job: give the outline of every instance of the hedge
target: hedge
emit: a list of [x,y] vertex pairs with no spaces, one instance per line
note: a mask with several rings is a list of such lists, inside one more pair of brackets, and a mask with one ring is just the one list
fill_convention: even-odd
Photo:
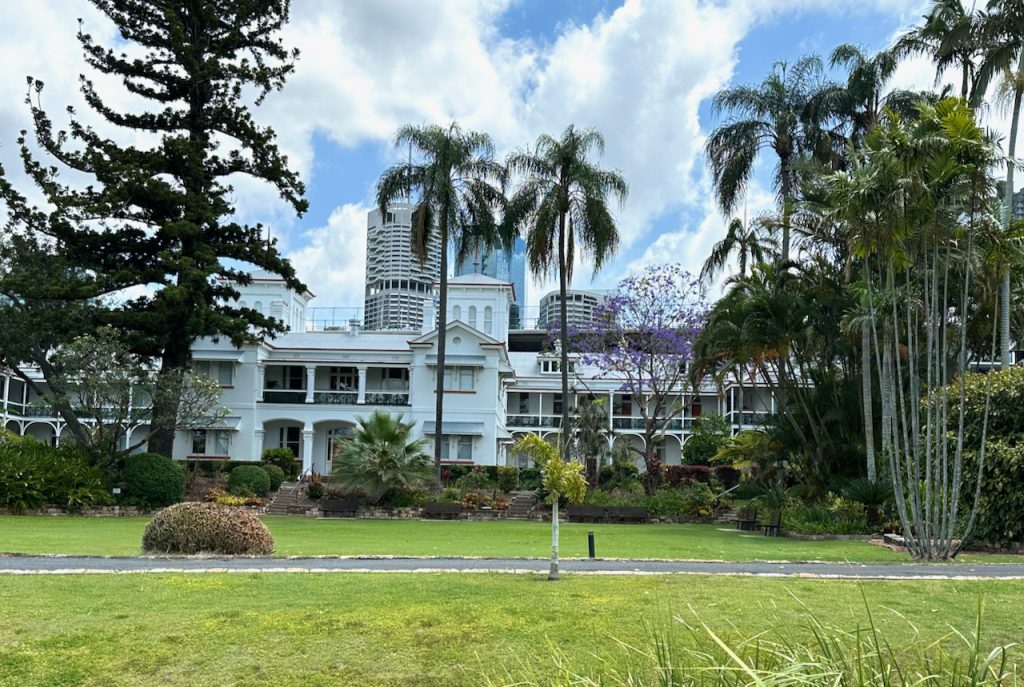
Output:
[[163,455],[152,453],[131,454],[125,459],[124,479],[126,498],[142,506],[152,508],[161,508],[181,501],[184,497],[186,481],[184,469],[174,461]]

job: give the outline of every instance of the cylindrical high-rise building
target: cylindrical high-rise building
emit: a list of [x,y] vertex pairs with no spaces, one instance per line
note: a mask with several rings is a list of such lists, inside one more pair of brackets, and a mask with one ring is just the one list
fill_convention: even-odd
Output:
[[398,202],[390,207],[384,218],[377,209],[368,212],[367,225],[366,271],[364,306],[364,327],[369,330],[421,330],[424,301],[433,299],[433,284],[440,276],[440,246],[436,236],[432,238],[426,261],[421,265],[411,245],[411,216],[413,205]]

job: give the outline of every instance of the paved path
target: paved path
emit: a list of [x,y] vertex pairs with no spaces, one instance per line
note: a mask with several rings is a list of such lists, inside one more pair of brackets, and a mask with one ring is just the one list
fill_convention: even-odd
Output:
[[[287,558],[148,557],[0,556],[0,574],[61,574],[254,572],[279,573],[379,572],[545,573],[550,563],[544,559],[403,558],[399,557],[361,558],[341,557]],[[875,564],[659,561],[655,560],[562,559],[561,572],[581,574],[704,574],[866,579],[1024,579],[1024,564]]]

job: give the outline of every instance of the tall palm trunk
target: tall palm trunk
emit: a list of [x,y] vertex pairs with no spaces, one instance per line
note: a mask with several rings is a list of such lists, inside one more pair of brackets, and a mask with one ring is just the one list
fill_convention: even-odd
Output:
[[863,322],[861,329],[862,367],[862,393],[867,471],[867,478],[873,482],[877,481],[877,472],[874,442],[874,431],[872,393],[872,368],[871,364],[870,331],[869,323]]
[[789,165],[789,156],[784,156],[780,158],[780,170],[782,201],[783,205],[782,210],[782,244],[780,257],[782,261],[788,261],[790,256],[790,219],[792,202],[791,193],[792,189],[791,184]]
[[569,460],[569,437],[570,433],[569,416],[568,346],[567,296],[566,229],[566,215],[563,211],[560,216],[559,226],[558,249],[560,289],[560,337],[561,341],[560,358],[562,401],[560,444],[560,454],[565,460]]
[[[1024,68],[1024,53],[1023,51],[1016,75],[1017,84],[1014,91],[1014,95],[1011,125],[1008,144],[1008,157],[1005,189],[1004,190],[1004,226],[1008,230],[1013,221],[1014,165],[1015,148],[1023,92],[1018,78]],[[1000,294],[1000,362],[1003,369],[1010,366],[1010,270],[1004,264]]]
[[550,566],[548,580],[559,580],[559,575],[558,553],[559,545],[559,508],[558,499],[554,499],[552,505],[552,557]]
[[441,490],[441,456],[442,442],[446,440],[443,430],[443,414],[445,369],[448,286],[447,270],[448,266],[448,207],[446,203],[442,208],[439,231],[440,237],[440,284],[438,323],[435,413],[434,476],[436,489]]

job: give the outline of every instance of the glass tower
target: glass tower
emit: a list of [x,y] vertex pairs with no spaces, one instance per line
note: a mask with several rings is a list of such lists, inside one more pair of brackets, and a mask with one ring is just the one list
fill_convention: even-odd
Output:
[[472,253],[466,260],[456,262],[454,276],[460,276],[468,274],[480,274],[513,284],[514,292],[514,302],[510,308],[509,329],[521,329],[521,314],[525,305],[526,269],[525,240],[517,236],[511,251],[487,249]]

